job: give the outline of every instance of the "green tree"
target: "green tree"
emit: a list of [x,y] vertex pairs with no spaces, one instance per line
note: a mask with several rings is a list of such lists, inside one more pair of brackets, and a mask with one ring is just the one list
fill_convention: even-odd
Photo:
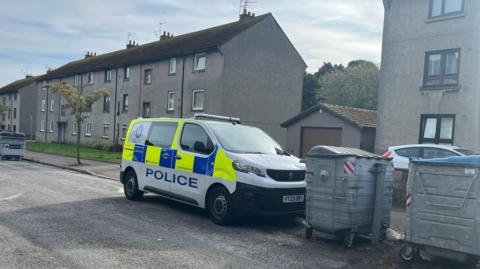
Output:
[[9,109],[6,105],[2,104],[0,104],[0,114],[4,113],[5,112],[9,111]]
[[335,71],[344,70],[343,65],[335,65],[329,62],[324,62],[322,66],[318,71],[313,74],[305,73],[303,83],[302,106],[302,111],[304,111],[318,103],[317,94],[320,90],[319,80],[325,75]]
[[375,110],[377,106],[378,78],[379,74],[379,68],[373,63],[366,61],[359,60],[350,62],[348,66],[343,70],[338,70],[327,74],[320,79],[319,84],[320,91],[317,94],[316,99],[323,99],[327,102],[335,104]]
[[46,87],[54,93],[58,93],[63,99],[66,103],[66,108],[70,108],[71,114],[75,119],[77,126],[77,132],[76,151],[77,164],[81,164],[80,157],[80,149],[81,125],[88,116],[86,113],[92,105],[94,103],[103,97],[108,96],[108,92],[105,88],[95,90],[87,95],[81,95],[77,89],[69,84],[65,83]]

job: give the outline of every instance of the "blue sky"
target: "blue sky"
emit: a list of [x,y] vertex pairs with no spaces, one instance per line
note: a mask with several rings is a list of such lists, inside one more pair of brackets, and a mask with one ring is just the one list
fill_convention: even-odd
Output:
[[[48,0],[22,0],[18,1],[3,1],[0,11],[0,87],[22,77],[27,73],[42,74],[50,67],[56,68],[70,61],[82,58],[86,51],[94,51],[99,54],[124,48],[127,41],[127,36],[141,44],[157,40],[155,32],[159,30],[159,22],[163,23],[161,28],[176,35],[190,32],[237,20],[239,11],[239,0],[147,0],[137,1],[127,0],[105,1],[81,0],[64,0],[60,1]],[[307,63],[309,71],[315,71],[323,62],[346,63],[353,59],[365,59],[380,63],[383,11],[382,0],[256,0],[251,9],[255,14],[272,13]]]

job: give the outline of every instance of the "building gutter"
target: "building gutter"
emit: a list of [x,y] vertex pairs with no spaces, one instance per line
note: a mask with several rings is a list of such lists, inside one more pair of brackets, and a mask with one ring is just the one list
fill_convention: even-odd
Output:
[[185,55],[183,55],[182,60],[182,76],[181,81],[180,98],[180,118],[183,118],[183,109],[184,95],[184,91],[185,73]]
[[117,129],[119,134],[119,128],[117,128],[117,109],[118,82],[118,68],[116,68],[115,71],[115,80],[114,99],[114,114],[113,129],[114,127],[113,141],[115,145],[118,145],[118,140]]

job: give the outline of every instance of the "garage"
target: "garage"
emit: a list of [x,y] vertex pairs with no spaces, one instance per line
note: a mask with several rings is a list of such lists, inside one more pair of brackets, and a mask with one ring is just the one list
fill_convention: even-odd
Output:
[[319,145],[340,146],[357,148],[372,152],[374,151],[376,122],[377,115],[376,111],[361,109],[331,104],[321,103],[283,122],[281,126],[287,129],[287,140],[286,149],[292,154],[303,158],[313,146]]

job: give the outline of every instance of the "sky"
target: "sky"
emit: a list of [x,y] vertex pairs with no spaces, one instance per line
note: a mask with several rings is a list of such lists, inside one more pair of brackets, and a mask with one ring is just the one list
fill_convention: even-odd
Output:
[[[11,1],[3,0],[0,14],[0,87],[23,77],[27,74],[40,75],[45,73],[48,68],[56,68],[71,61],[81,59],[88,50],[100,54],[125,48],[128,38],[142,44],[158,40],[157,34],[160,29],[178,35],[238,20],[240,0],[122,0],[110,1],[76,0],[25,0]],[[271,12],[308,65],[307,71],[314,72],[325,62],[346,64],[353,59],[366,59],[380,64],[383,17],[383,6],[380,0],[254,0],[249,9],[258,15]]]

